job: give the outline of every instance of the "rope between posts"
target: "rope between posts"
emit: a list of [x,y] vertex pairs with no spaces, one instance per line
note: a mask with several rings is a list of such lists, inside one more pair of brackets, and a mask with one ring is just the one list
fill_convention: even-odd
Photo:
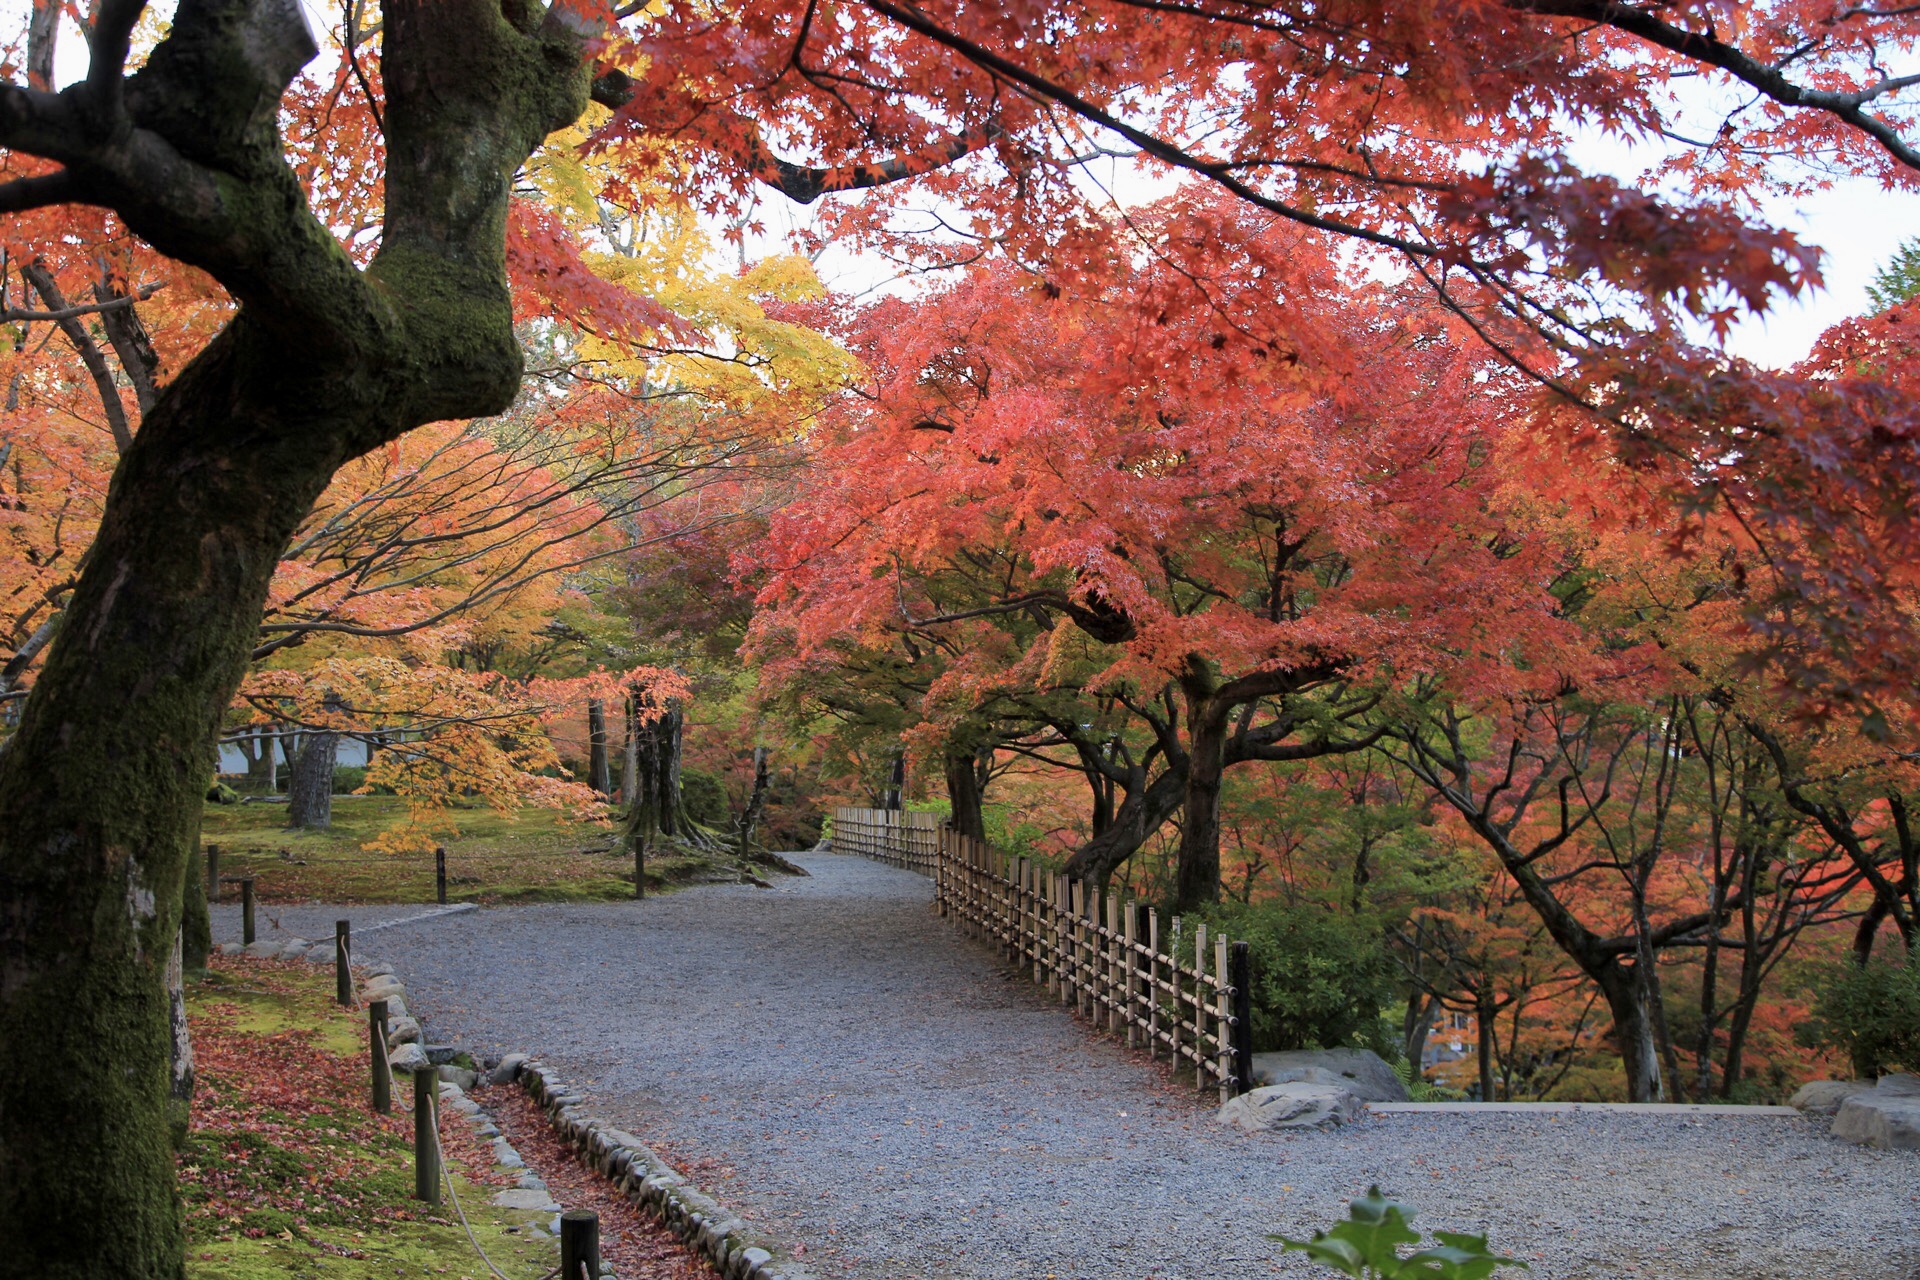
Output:
[[[499,1280],[512,1280],[493,1263],[475,1236],[459,1201],[444,1152],[442,1148],[436,1123],[431,1136],[440,1173],[461,1224],[472,1246],[485,1266]],[[437,1122],[438,1110],[437,1098],[434,1113]]]

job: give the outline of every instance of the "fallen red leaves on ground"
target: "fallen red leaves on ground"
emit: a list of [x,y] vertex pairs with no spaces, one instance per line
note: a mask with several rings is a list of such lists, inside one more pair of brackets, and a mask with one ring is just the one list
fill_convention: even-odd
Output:
[[555,1199],[569,1209],[590,1209],[599,1215],[602,1256],[621,1280],[717,1280],[718,1273],[703,1259],[694,1254],[652,1215],[639,1209],[603,1177],[579,1161],[572,1147],[553,1130],[543,1110],[517,1086],[483,1090],[477,1097],[530,1169],[546,1182]]

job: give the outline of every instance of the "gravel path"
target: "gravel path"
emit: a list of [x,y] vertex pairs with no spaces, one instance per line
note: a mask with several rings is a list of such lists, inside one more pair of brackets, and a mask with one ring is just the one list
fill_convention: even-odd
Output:
[[[396,964],[433,1039],[462,1041],[485,1053],[529,1048],[596,1099],[595,1111],[649,1139],[710,1192],[795,1244],[818,1275],[868,1277],[1135,1277],[1168,1280],[1323,1274],[1265,1237],[1270,1231],[1300,1236],[1345,1216],[1345,1201],[1374,1182],[1419,1208],[1425,1227],[1491,1232],[1494,1247],[1529,1260],[1535,1280],[1920,1280],[1920,1154],[1871,1151],[1836,1142],[1810,1121],[1576,1114],[1377,1117],[1349,1129],[1265,1137],[1221,1129],[1198,1094],[1114,1043],[1096,1038],[928,911],[928,881],[860,858],[797,854],[814,875],[766,890],[713,885],[638,904],[548,905],[490,909],[372,933],[361,952]],[[325,938],[345,908],[276,908],[285,930]],[[216,913],[216,937],[233,937],[238,916]],[[353,908],[356,924],[407,912]]]

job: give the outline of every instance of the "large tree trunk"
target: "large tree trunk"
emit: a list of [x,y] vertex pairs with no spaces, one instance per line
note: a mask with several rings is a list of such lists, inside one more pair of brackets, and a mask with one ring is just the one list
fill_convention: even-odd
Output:
[[948,825],[956,833],[984,843],[983,789],[979,777],[979,762],[975,753],[970,751],[951,751],[944,757],[944,771],[951,812]]
[[636,780],[633,801],[628,805],[626,838],[629,848],[661,838],[699,839],[699,833],[685,813],[681,791],[683,714],[678,705],[670,705],[653,719],[640,722],[635,742]]
[[588,703],[589,741],[589,785],[603,797],[610,795],[612,790],[606,720],[603,702],[597,698],[589,698]]
[[302,371],[242,318],[218,338],[162,396],[116,471],[104,518],[62,631],[0,761],[0,1034],[12,1057],[0,1087],[0,1234],[12,1251],[0,1271],[49,1277],[178,1276],[183,1248],[168,1127],[175,1035],[168,979],[205,789],[205,754],[241,676],[278,553],[343,456],[338,425],[315,412],[337,399],[337,378]]
[[241,314],[165,388],[119,462],[86,565],[15,733],[0,751],[0,1038],[9,1056],[0,1091],[0,1274],[48,1280],[179,1280],[184,1242],[168,1126],[175,1038],[168,978],[206,783],[206,755],[245,668],[279,552],[340,464],[425,422],[498,413],[512,403],[521,370],[505,276],[504,237],[510,178],[542,138],[583,110],[589,81],[570,13],[525,33],[483,0],[397,0],[385,7],[386,226],[379,253],[364,273],[313,216],[272,132],[276,103],[315,45],[296,8],[280,0],[200,0],[182,5],[130,91],[101,100],[103,139],[70,142],[79,193],[114,208],[155,247],[211,272],[241,302]]
[[1225,761],[1227,718],[1232,708],[1198,690],[1190,690],[1187,698],[1190,742],[1181,834],[1176,870],[1173,912],[1183,914],[1217,902],[1220,893],[1219,808]]
[[639,776],[638,759],[638,727],[636,700],[631,695],[624,699],[623,714],[625,734],[620,792],[621,803],[629,806],[633,805]]
[[304,743],[290,773],[288,826],[299,829],[322,830],[330,828],[334,771],[337,760],[339,735],[329,730],[306,733]]
[[1630,1102],[1657,1102],[1665,1100],[1657,1030],[1646,986],[1633,972],[1632,966],[1615,964],[1596,977],[1612,1016],[1614,1035],[1625,1072]]

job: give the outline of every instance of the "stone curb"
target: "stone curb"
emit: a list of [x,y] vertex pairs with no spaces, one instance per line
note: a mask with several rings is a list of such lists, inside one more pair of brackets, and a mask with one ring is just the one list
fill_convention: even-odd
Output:
[[1563,1114],[1580,1113],[1678,1115],[1724,1119],[1799,1118],[1801,1113],[1791,1106],[1673,1103],[1524,1102],[1483,1102],[1373,1103],[1366,1103],[1366,1111],[1378,1114],[1409,1114],[1413,1115],[1510,1113],[1525,1114]]
[[810,1273],[793,1261],[775,1260],[773,1243],[738,1216],[696,1188],[635,1136],[581,1111],[584,1099],[570,1090],[554,1072],[530,1060],[519,1069],[518,1081],[548,1114],[551,1124],[583,1155],[590,1167],[614,1183],[632,1202],[654,1214],[685,1243],[706,1258],[728,1280],[814,1280]]

